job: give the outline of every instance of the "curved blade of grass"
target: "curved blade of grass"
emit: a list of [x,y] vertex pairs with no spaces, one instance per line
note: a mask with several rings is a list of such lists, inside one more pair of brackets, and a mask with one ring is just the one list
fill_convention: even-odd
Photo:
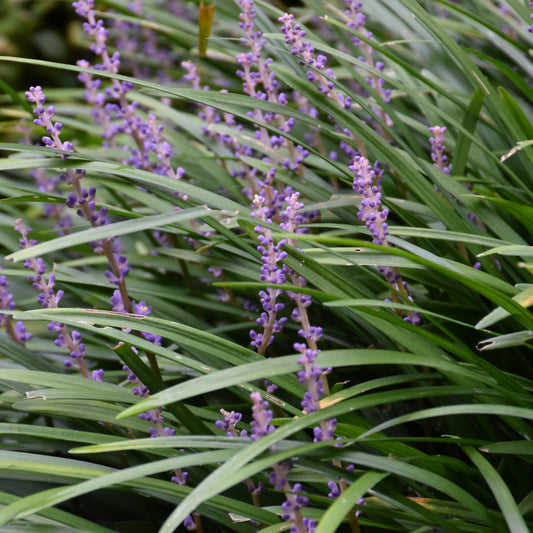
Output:
[[[299,355],[276,357],[274,359],[245,364],[193,379],[168,388],[161,392],[128,408],[121,413],[121,418],[137,414],[151,408],[198,395],[203,394],[248,381],[264,378],[269,378],[279,374],[294,373],[302,368],[298,363]],[[445,360],[413,354],[403,354],[400,359],[397,352],[381,350],[337,350],[321,352],[318,356],[316,364],[322,364],[332,368],[341,367],[349,367],[372,364],[406,364],[419,365],[466,376],[477,381],[485,379],[477,373]]]
[[499,87],[498,91],[502,101],[506,108],[510,117],[514,120],[522,133],[524,139],[533,139],[533,127],[519,105],[508,91],[504,87]]
[[[66,429],[59,427],[51,427],[18,423],[17,424],[7,423],[0,423],[0,434],[5,435],[23,435],[43,439],[54,439],[69,442],[81,442],[95,445],[108,442],[117,442],[117,436],[101,434],[88,431]],[[128,441],[131,439],[123,439]]]
[[137,418],[129,419],[126,424],[116,420],[116,416],[122,409],[116,405],[100,401],[76,400],[45,400],[41,398],[36,398],[32,400],[23,400],[15,402],[12,407],[15,411],[19,410],[23,412],[54,416],[67,419],[75,419],[88,420],[94,422],[100,422],[123,427],[141,432],[147,435],[152,423]]
[[401,304],[394,302],[381,300],[359,299],[345,299],[343,300],[336,300],[324,303],[324,307],[356,307],[387,308],[393,310],[399,309],[409,311],[415,311],[422,316],[430,316],[439,318],[443,321],[448,321],[459,324],[466,327],[473,327],[470,324],[453,319],[444,315],[427,310],[415,305]]
[[[3,526],[2,533],[21,533],[25,532],[32,533],[83,533],[91,530],[78,527],[75,529],[67,526],[38,524],[32,524],[15,524]],[[107,529],[102,531],[112,532],[112,530]]]
[[[414,413],[410,413],[379,424],[361,435],[360,440],[375,433],[384,431],[386,429],[405,423],[430,418],[448,416],[481,414],[521,418],[525,420],[533,420],[533,408],[517,407],[518,406],[495,404],[486,404],[482,405],[475,404],[455,405],[420,410]],[[533,438],[533,429],[529,434],[523,435],[527,438]]]
[[37,399],[49,400],[58,399],[67,399],[78,400],[87,399],[126,403],[131,403],[135,400],[131,398],[132,393],[126,389],[119,392],[110,393],[108,390],[87,390],[82,387],[76,388],[71,386],[66,388],[56,389],[58,388],[39,389],[26,392],[26,397],[28,400]]
[[[453,156],[451,173],[454,175],[461,175],[465,174],[468,157],[472,143],[472,138],[464,133],[464,131],[460,131],[456,143],[456,149]],[[473,94],[469,105],[463,118],[462,125],[465,130],[473,134],[477,124],[484,100],[484,93],[478,86]]]
[[6,360],[11,360],[27,369],[51,372],[56,372],[57,368],[51,363],[47,361],[43,358],[37,357],[27,348],[16,343],[10,338],[4,338],[0,344],[0,356]]
[[521,441],[509,441],[484,444],[478,448],[479,450],[486,453],[508,454],[517,455],[533,455],[533,441],[527,440]]
[[[382,457],[361,452],[352,452],[348,451],[341,454],[343,459],[354,464],[376,469],[420,482],[434,488],[447,495],[474,511],[477,519],[487,524],[491,523],[490,515],[484,504],[480,502],[463,489],[446,478],[428,470],[408,463],[390,458]],[[463,499],[464,495],[468,498]]]
[[65,390],[77,388],[95,393],[102,392],[109,395],[109,398],[115,401],[130,403],[131,399],[130,391],[109,383],[88,380],[80,376],[22,369],[7,368],[2,370],[1,378],[4,380],[14,381],[34,385],[38,385],[64,389]]
[[530,531],[507,485],[503,480],[495,468],[474,448],[470,446],[461,446],[464,451],[476,466],[492,491],[506,521],[511,533],[529,533]]
[[[464,525],[459,520],[470,520],[475,517],[472,512],[450,502],[433,504],[433,498],[406,497],[392,491],[383,492],[372,489],[369,492],[379,498],[383,501],[404,512],[407,519],[413,520],[417,523],[421,522],[426,524],[431,527],[450,533],[459,533],[463,531],[462,526]],[[442,512],[444,508],[448,508],[448,513]]]
[[[502,320],[510,315],[508,311],[500,307],[498,307],[478,322],[475,326],[476,329],[484,329]],[[517,302],[521,307],[527,308],[533,305],[533,287],[529,287],[513,297],[513,301]]]
[[475,347],[480,351],[488,351],[522,345],[533,338],[533,331],[527,330],[503,335],[496,337],[489,338],[479,342]]
[[533,246],[515,245],[508,245],[506,246],[499,246],[491,249],[477,255],[477,257],[482,257],[490,255],[497,254],[508,256],[517,256],[528,257],[533,256]]
[[86,446],[70,449],[69,453],[73,454],[94,453],[100,453],[112,451],[137,450],[151,450],[159,448],[202,448],[225,449],[232,449],[241,448],[250,442],[249,439],[238,437],[226,437],[203,435],[198,437],[194,436],[179,436],[137,439],[133,440],[127,439]]
[[80,231],[62,236],[52,240],[41,243],[26,249],[20,250],[6,256],[8,260],[18,261],[40,256],[55,251],[72,247],[84,243],[106,238],[128,234],[186,221],[206,215],[208,211],[205,207],[198,207],[178,211],[172,210],[171,212],[141,217],[134,220],[129,220],[105,225]]
[[446,240],[458,242],[469,242],[480,245],[493,247],[506,245],[515,246],[510,243],[485,235],[474,233],[463,233],[446,230],[431,228],[408,227],[394,226],[390,225],[388,229],[391,235],[407,237],[417,237],[442,240]]

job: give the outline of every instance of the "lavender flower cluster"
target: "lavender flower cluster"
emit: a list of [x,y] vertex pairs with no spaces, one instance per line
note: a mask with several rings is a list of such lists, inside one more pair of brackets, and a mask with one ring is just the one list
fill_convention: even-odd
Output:
[[[13,326],[11,314],[0,314],[0,328],[5,328],[12,339],[19,344],[23,345],[32,338],[32,334],[28,332],[23,322],[19,321]],[[8,291],[9,283],[5,275],[0,275],[0,310],[13,311],[16,307],[16,303],[14,299],[13,294]]]
[[[79,78],[86,86],[85,98],[92,108],[96,121],[104,130],[103,136],[106,140],[106,145],[114,145],[115,136],[120,133],[127,133],[135,140],[137,147],[132,150],[132,156],[128,162],[134,166],[179,179],[185,174],[181,167],[175,171],[170,163],[171,153],[171,146],[162,136],[162,126],[158,125],[154,116],[149,114],[148,121],[142,121],[137,113],[138,103],[129,104],[125,96],[134,88],[130,83],[113,80],[112,87],[100,93],[101,79],[95,79],[91,73],[81,73]],[[151,307],[143,302],[131,304],[125,284],[125,279],[131,269],[126,256],[120,252],[121,246],[115,238],[111,237],[90,243],[95,253],[106,255],[111,268],[104,273],[111,283],[119,287],[110,298],[114,311],[123,312],[133,312],[145,316],[151,312]],[[73,3],[76,13],[86,19],[83,25],[85,32],[96,41],[89,48],[102,59],[102,63],[93,67],[96,71],[100,70],[117,74],[120,66],[120,52],[115,52],[110,56],[107,50],[108,31],[105,27],[103,20],[96,20],[93,0],[82,0]],[[93,227],[110,224],[106,207],[97,208],[95,186],[88,189],[80,185],[80,181],[85,175],[85,171],[68,169],[66,173],[60,176],[65,182],[73,187],[75,191],[68,194],[65,206],[77,210],[78,215],[88,220]],[[50,136],[45,136],[42,140],[45,145],[53,149],[69,152],[74,151],[71,142],[61,142],[59,135],[62,128],[62,123],[52,121],[55,110],[53,106],[43,107],[46,99],[41,87],[32,87],[26,94],[28,100],[36,105],[35,113],[38,118],[33,122],[38,126],[44,126]],[[162,343],[160,337],[143,332],[144,337],[156,344]],[[153,151],[159,160],[157,164],[150,163],[147,153]],[[77,63],[86,69],[91,67],[87,61],[83,60]],[[116,102],[106,102],[107,97],[112,99]],[[137,11],[139,6],[133,6]],[[118,125],[115,119],[119,119]]]
[[[446,149],[445,140],[446,127],[435,126],[428,128],[433,135],[429,139],[431,147],[431,156],[434,166],[440,169],[447,174],[450,174],[452,167],[451,163],[448,163],[448,159],[445,153]],[[487,230],[482,220],[474,214],[466,211],[466,216],[479,228],[486,232]],[[464,257],[468,260],[468,253],[462,244],[458,245]],[[475,261],[472,267],[478,270],[482,268],[481,262]],[[471,191],[473,187],[471,183],[464,183],[464,186]],[[450,195],[454,200],[461,204],[461,202],[454,195]],[[495,261],[499,269],[500,267],[499,262]],[[435,189],[438,190],[438,188],[435,184]]]
[[353,190],[360,194],[362,198],[359,211],[358,216],[365,224],[369,230],[375,244],[388,245],[387,237],[388,233],[386,220],[389,213],[388,209],[383,207],[381,199],[382,195],[381,179],[384,173],[378,161],[372,167],[367,159],[360,156],[356,156],[353,161],[350,169],[354,174]]
[[[384,172],[378,161],[372,166],[366,157],[356,156],[350,168],[354,174],[353,190],[361,196],[361,202],[358,216],[365,224],[372,236],[373,243],[385,246],[390,246],[387,238],[388,234],[387,218],[389,213],[388,209],[383,207],[381,180]],[[396,268],[380,266],[379,270],[384,276],[391,289],[391,294],[393,301],[407,303],[414,302],[408,291],[407,286]],[[419,312],[410,310],[405,313],[397,312],[406,321],[417,325],[420,321]]]
[[[309,504],[309,499],[302,493],[302,484],[296,483],[292,487],[288,479],[288,475],[291,469],[291,464],[287,462],[281,462],[273,465],[269,480],[270,484],[277,490],[283,491],[286,495],[286,499],[282,505],[283,513],[281,519],[292,524],[290,530],[293,533],[312,533],[317,525],[314,521],[302,516],[301,509],[305,507]],[[262,399],[260,393],[254,392],[250,396],[253,403],[252,410],[252,417],[253,419],[250,440],[257,440],[274,431],[275,427],[271,424],[273,417],[272,411],[269,408],[268,402]]]
[[[286,291],[294,304],[291,318],[301,326],[298,333],[304,342],[294,343],[294,349],[301,354],[298,362],[304,367],[297,375],[299,381],[306,389],[302,403],[303,413],[309,413],[320,409],[320,398],[325,392],[325,371],[315,362],[318,354],[317,344],[323,334],[322,328],[310,325],[308,311],[311,301],[310,297],[294,291]],[[261,189],[260,193],[255,195],[253,204],[255,209],[253,214],[261,223],[272,224],[272,217],[279,217],[281,229],[297,235],[302,218],[299,213],[303,206],[299,199],[300,195],[287,187],[283,193],[278,193],[273,186],[274,169],[270,169],[265,180],[260,183]],[[292,237],[275,242],[272,232],[268,227],[258,224],[255,229],[259,240],[258,250],[261,254],[261,281],[275,285],[283,284],[289,279],[298,287],[304,287],[307,281],[283,263],[288,254],[282,249],[288,244],[292,246],[296,245],[296,237]],[[270,482],[276,490],[282,490],[286,495],[286,500],[282,506],[284,512],[281,519],[291,523],[291,531],[302,533],[313,532],[316,525],[314,521],[302,516],[301,509],[308,505],[309,500],[302,492],[302,485],[297,483],[292,487],[287,477],[292,465],[287,462],[273,464]],[[261,333],[251,330],[252,345],[264,356],[267,347],[273,343],[275,334],[280,333],[288,318],[277,316],[286,306],[277,300],[285,291],[274,287],[268,287],[259,293],[263,310],[256,323],[263,328]],[[255,392],[250,396],[253,402],[252,413],[253,419],[250,438],[256,440],[273,431],[272,412],[259,393]],[[323,422],[313,429],[314,441],[333,440],[337,423],[334,418]]]
[[[66,202],[67,207],[77,209],[77,214],[88,221],[93,227],[97,227],[109,224],[108,212],[105,206],[98,208],[95,198],[96,191],[94,187],[88,189],[82,186],[80,182],[85,176],[85,170],[68,168],[60,177],[64,182],[72,187],[75,191],[68,194]],[[44,126],[49,135],[42,138],[43,144],[51,149],[66,152],[73,152],[72,142],[62,142],[60,136],[63,125],[59,122],[53,122],[55,110],[54,106],[44,107],[46,97],[41,87],[36,85],[26,92],[27,99],[35,105],[34,113],[37,117],[33,123],[38,126]],[[95,253],[105,255],[111,268],[105,273],[112,283],[118,286],[123,308],[130,311],[131,306],[125,284],[125,278],[129,272],[129,266],[126,256],[119,254],[120,246],[114,237],[97,240],[90,243]],[[68,154],[64,154],[60,157],[66,158]]]
[[[250,333],[252,344],[262,356],[266,349],[274,340],[274,334],[282,331],[287,318],[277,318],[278,314],[284,309],[284,304],[276,300],[284,292],[280,289],[270,287],[259,292],[263,312],[257,322],[263,329],[263,333],[257,333],[253,328]],[[259,245],[257,250],[262,254],[261,281],[272,284],[282,284],[286,282],[286,275],[278,263],[286,257],[287,253],[282,250],[287,241],[282,240],[275,244],[271,229],[257,225],[255,230],[258,234]],[[253,203],[255,210],[252,214],[261,221],[268,224],[272,223],[272,219],[268,217],[269,210],[265,205],[266,193],[255,195]]]
[[[356,0],[346,0],[346,9],[345,13],[348,27],[363,35],[369,40],[373,39],[373,34],[365,28],[366,16],[361,11],[363,3]],[[362,51],[363,55],[358,57],[359,61],[375,69],[380,73],[384,71],[385,65],[382,61],[374,61],[373,56],[373,49],[371,45],[359,38],[354,36],[351,42]],[[385,88],[385,80],[374,73],[370,73],[370,75],[366,80],[383,102],[389,103],[391,98],[391,90]],[[372,104],[371,108],[386,126],[390,127],[394,125],[392,119],[380,108]],[[389,138],[382,125],[377,123],[375,126],[377,131],[386,138]]]
[[[129,156],[121,161],[132,167],[150,171],[179,180],[186,174],[182,167],[174,169],[171,163],[172,147],[162,136],[163,126],[158,124],[154,114],[149,114],[148,120],[144,120],[139,112],[139,103],[135,100],[130,103],[127,96],[135,87],[129,82],[112,79],[111,87],[101,91],[102,81],[89,72],[81,72],[78,77],[86,89],[84,96],[93,109],[92,113],[96,122],[103,130],[104,146],[119,147],[117,139],[119,135],[129,136],[133,142],[133,148],[126,145],[119,146],[124,150],[129,152]],[[114,74],[119,72],[121,58],[119,50],[109,54],[107,41],[109,33],[102,19],[97,19],[94,10],[94,0],[82,0],[73,3],[76,13],[86,20],[83,24],[84,31],[95,41],[90,48],[93,53],[101,59],[101,63],[93,66],[86,60],[77,61],[78,66]],[[155,155],[157,163],[150,158],[151,153]],[[138,11],[139,6],[134,6],[134,10]]]
[[[237,74],[243,81],[243,91],[251,97],[287,106],[289,101],[286,93],[280,90],[280,85],[270,67],[274,60],[271,56],[263,60],[262,53],[266,42],[262,37],[262,32],[256,29],[254,23],[256,16],[253,0],[239,0],[242,10],[240,17],[239,27],[245,31],[246,37],[242,41],[250,48],[250,52],[239,54],[237,60],[244,70],[237,70]],[[291,117],[287,119],[281,114],[269,112],[263,113],[259,108],[247,113],[257,123],[256,139],[262,143],[265,148],[270,147],[276,149],[284,148],[288,149],[289,157],[282,162],[282,168],[299,171],[301,165],[309,152],[299,145],[295,147],[285,136],[290,133],[295,124],[295,119]],[[269,124],[274,121],[278,124],[280,135],[269,135],[265,128],[261,128],[261,124]]]
[[338,92],[335,87],[336,76],[334,74],[332,69],[326,68],[327,58],[325,55],[321,54],[315,57],[315,51],[310,42],[302,40],[306,34],[299,24],[294,24],[294,15],[286,13],[278,20],[282,24],[281,31],[285,36],[285,42],[291,45],[291,54],[300,56],[303,60],[312,69],[307,72],[307,79],[313,83],[317,83],[318,89],[326,95],[332,98],[345,108],[350,109],[352,103],[352,99]]
[[448,159],[444,152],[445,150],[445,137],[446,127],[434,126],[429,128],[432,135],[429,140],[432,149],[431,156],[434,166],[441,169],[444,173],[450,174],[451,168],[451,164],[448,163]]
[[[82,335],[76,330],[70,331],[65,324],[55,321],[51,321],[46,328],[58,334],[57,339],[53,342],[56,346],[66,348],[74,362],[70,359],[64,362],[66,367],[76,367],[84,377],[98,381],[102,381],[104,372],[101,368],[90,373],[85,361],[85,345],[82,341]],[[55,290],[55,273],[51,273],[45,279],[46,266],[42,258],[33,257],[25,261],[24,267],[34,272],[28,276],[34,289],[39,291],[37,302],[44,308],[58,308],[60,301],[64,295],[64,290]],[[23,227],[21,218],[16,220],[15,230],[21,235],[20,242],[21,249],[27,249],[37,244],[36,240],[27,238],[32,229]]]

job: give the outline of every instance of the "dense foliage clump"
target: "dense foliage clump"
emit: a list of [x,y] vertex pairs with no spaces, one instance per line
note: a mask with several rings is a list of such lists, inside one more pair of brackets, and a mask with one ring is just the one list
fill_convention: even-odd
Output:
[[62,32],[46,17],[59,6],[45,1],[3,9],[21,30],[26,18],[41,29],[43,59],[23,56],[30,48],[0,38],[0,149],[1,233],[0,312],[0,530],[8,532],[210,531],[373,532],[527,532],[533,527],[533,491],[531,487],[533,372],[531,362],[533,271],[533,170],[533,1],[418,2],[414,0],[306,2],[293,4],[245,0],[215,2],[82,0],[73,2]]

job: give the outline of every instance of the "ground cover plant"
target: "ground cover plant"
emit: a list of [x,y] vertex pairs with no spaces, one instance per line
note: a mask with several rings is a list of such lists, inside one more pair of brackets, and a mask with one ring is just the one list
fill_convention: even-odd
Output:
[[[531,22],[533,2],[370,0],[279,2],[218,0],[214,3],[170,1],[82,0],[72,3],[72,21],[52,33],[78,62],[23,57],[1,41],[0,126],[0,231],[2,254],[0,277],[0,527],[1,532],[217,531],[366,532],[528,532],[533,525],[532,430],[533,249],[530,245],[533,222],[533,75]],[[51,9],[52,2],[34,2],[11,8],[31,18]]]

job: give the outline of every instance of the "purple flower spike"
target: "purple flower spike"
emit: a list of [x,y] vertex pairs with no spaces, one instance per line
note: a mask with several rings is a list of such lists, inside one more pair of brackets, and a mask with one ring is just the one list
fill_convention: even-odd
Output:
[[[0,309],[7,310],[15,310],[16,304],[12,294],[8,292],[7,288],[9,285],[9,283],[4,275],[0,275]],[[6,314],[2,314],[0,317],[0,327],[9,327],[10,319],[10,315]]]
[[[149,428],[149,433],[151,438],[166,437],[172,437],[176,433],[175,429],[167,427],[163,427],[162,423],[164,419],[161,414],[163,409],[159,407],[140,414],[139,419],[151,422],[153,426]],[[150,391],[131,370],[127,365],[123,365],[122,369],[127,373],[127,378],[132,387],[132,393],[141,398],[146,398],[150,395]],[[186,485],[188,477],[188,473],[178,468],[174,469],[174,475],[170,480],[181,485]]]
[[291,54],[300,56],[313,70],[307,71],[307,78],[312,83],[316,83],[319,90],[347,109],[350,107],[350,100],[347,100],[343,94],[337,92],[335,85],[336,77],[331,69],[327,68],[327,58],[324,54],[315,55],[315,51],[310,42],[303,40],[306,33],[299,24],[295,24],[294,15],[286,13],[277,20],[282,24],[281,31],[285,37],[285,42],[291,46]]
[[450,174],[451,168],[451,164],[448,164],[448,157],[444,154],[445,148],[445,137],[446,127],[434,126],[429,128],[433,136],[429,138],[432,150],[431,155],[433,166],[439,168],[448,174]]
[[288,475],[293,466],[288,462],[280,462],[273,465],[273,469],[269,477],[269,483],[273,486],[275,490],[284,490],[285,488],[290,486],[288,482]]
[[[46,281],[45,277],[46,267],[42,258],[33,257],[25,261],[24,267],[33,271],[28,277],[35,289],[40,291],[37,301],[44,308],[58,308],[59,302],[65,293],[61,290],[55,291],[55,275],[53,271]],[[71,362],[65,366],[77,366],[84,377],[91,379],[91,375],[84,361],[85,353],[85,346],[82,342],[82,337],[80,333],[76,331],[69,332],[68,328],[63,324],[53,322],[48,325],[48,330],[60,333],[54,342],[56,346],[66,348],[72,358],[76,360],[76,365]],[[25,249],[30,248],[38,242],[27,238],[32,229],[23,227],[22,223],[22,219],[17,219],[15,225],[15,229],[21,236],[20,241],[20,248]],[[22,324],[18,329],[19,334],[24,335],[27,341],[29,338],[25,331]]]
[[243,430],[239,433],[235,426],[242,420],[242,414],[238,412],[233,411],[229,412],[221,408],[220,412],[224,417],[224,421],[218,420],[215,423],[215,425],[224,431],[226,435],[230,437],[234,437],[239,436],[244,437],[248,436],[246,430]]
[[[281,516],[282,519],[289,522],[294,522],[298,521],[300,509],[309,505],[309,500],[302,492],[302,487],[300,483],[295,483],[291,493],[287,494],[287,499],[282,505],[283,512]],[[297,528],[296,531],[300,531]]]
[[273,417],[272,412],[269,408],[269,404],[266,400],[262,400],[261,396],[259,392],[254,392],[249,395],[253,402],[252,413],[253,420],[250,438],[253,441],[257,440],[271,432],[275,429],[270,423]]
[[[241,67],[236,73],[242,80],[244,93],[254,98],[279,104],[283,106],[288,104],[287,96],[279,91],[279,84],[270,68],[274,60],[270,57],[263,59],[262,54],[265,42],[260,31],[256,30],[254,26],[256,15],[254,8],[254,2],[250,0],[238,0],[242,10],[240,17],[239,27],[244,30],[246,37],[241,40],[249,48],[249,52],[238,54],[237,60]],[[276,135],[270,136],[264,129],[260,128],[261,124],[268,124],[274,121],[278,124],[280,132],[289,133],[296,122],[293,118],[286,119],[283,115],[268,111],[263,113],[259,108],[250,112],[250,116],[256,120],[256,138],[266,145],[276,148],[287,147],[291,155],[291,160],[288,164],[288,168],[298,169],[301,163],[292,152],[294,148],[291,141],[287,141],[283,135]],[[242,147],[234,145],[235,152],[243,151]]]
[[[95,193],[94,187],[88,190],[79,184],[85,174],[84,170],[68,168],[66,172],[60,176],[67,184],[72,185],[74,191],[68,195],[67,205],[78,209],[78,214],[89,221],[94,228],[110,223],[107,217],[107,208],[103,207],[98,210],[94,199]],[[62,150],[68,152],[73,150],[71,143],[62,143],[59,134],[61,126],[52,122],[54,109],[51,105],[46,111],[44,107],[45,97],[41,87],[31,87],[26,94],[29,101],[35,104],[36,108],[34,112],[38,117],[35,123],[45,127],[50,136],[42,137],[45,145],[56,150]],[[90,243],[95,253],[100,254],[105,254],[110,264],[112,273],[110,277],[113,281],[118,282],[125,309],[130,311],[130,304],[125,285],[123,280],[129,269],[126,262],[115,253],[117,247],[113,237]],[[40,297],[39,303],[48,306],[53,305],[47,292],[43,291]],[[91,11],[91,4],[81,3],[77,6],[83,10]],[[61,296],[58,290],[56,305]],[[35,283],[41,283],[36,278]]]
[[92,11],[94,7],[94,0],[82,0],[80,1],[73,2],[72,6],[77,14],[87,19],[89,16],[94,16],[94,11]]
[[[365,224],[372,236],[374,244],[390,246],[387,239],[388,231],[387,218],[390,211],[383,207],[381,199],[382,195],[381,178],[384,173],[378,161],[372,167],[367,159],[361,156],[356,156],[349,168],[355,175],[352,189],[362,197],[358,216]],[[405,303],[412,302],[406,286],[397,270],[390,267],[380,266],[379,271],[383,274],[394,293],[395,298],[400,294]],[[420,322],[418,312],[408,311],[404,319],[416,325]]]
[[307,387],[307,391],[302,402],[302,406],[305,412],[308,413],[318,410],[320,408],[319,399],[324,392],[324,388],[322,376],[323,371],[320,365],[314,363],[318,352],[307,348],[306,344],[296,343],[294,348],[302,354],[298,361],[298,363],[305,367],[297,373],[298,381]]
[[382,207],[381,196],[381,178],[384,173],[376,162],[373,169],[368,160],[361,156],[356,156],[350,168],[355,175],[353,186],[354,191],[361,195],[362,199],[360,209],[358,213],[359,218],[363,221],[371,233],[375,244],[388,245],[387,238],[388,233],[386,221],[388,214],[388,209]]
[[128,274],[130,270],[129,264],[127,258],[123,255],[118,256],[115,252],[114,256],[115,262],[118,268],[119,275],[117,277],[112,271],[106,271],[105,274],[109,279],[111,283],[118,285],[121,283]]
[[[345,0],[346,8],[345,13],[348,27],[363,35],[370,40],[373,36],[372,33],[365,28],[366,17],[361,11],[363,3],[355,0]],[[384,72],[385,64],[381,61],[374,61],[373,56],[374,51],[371,45],[357,37],[353,36],[352,42],[363,54],[357,59],[380,72]],[[384,103],[390,102],[391,90],[383,88],[386,80],[371,72],[366,81],[381,98]],[[372,110],[386,125],[390,127],[394,125],[392,119],[381,108],[371,105]],[[381,124],[376,124],[376,129],[383,137],[387,138],[386,132]]]
[[[62,124],[52,122],[54,116],[55,110],[54,106],[49,106],[47,110],[44,107],[46,97],[40,86],[32,87],[24,94],[30,103],[36,104],[33,112],[37,117],[34,121],[35,125],[44,127],[49,135],[42,137],[42,141],[45,146],[56,150],[60,150],[68,152],[73,152],[73,145],[69,142],[63,143],[60,138],[60,132],[62,128]],[[66,158],[66,155],[62,155],[62,158]]]
[[[258,353],[264,355],[266,348],[274,341],[274,334],[283,331],[283,326],[287,321],[287,317],[277,318],[278,313],[282,311],[285,305],[276,300],[283,293],[281,289],[268,288],[259,293],[263,310],[262,314],[257,320],[258,325],[262,327],[263,332],[259,333],[254,330],[250,331],[251,344],[257,349]],[[288,255],[282,250],[287,241],[283,239],[275,243],[270,229],[259,226],[254,229],[258,234],[259,244],[257,248],[262,255],[261,260],[262,261],[260,280],[267,283],[282,284],[286,282],[286,276],[282,265],[278,265]],[[270,185],[273,175],[272,171],[263,184],[263,188],[260,194],[255,195],[253,203],[255,210],[251,215],[256,218],[267,223],[271,223],[271,216],[276,211],[276,207],[270,208],[265,204],[268,196],[267,191],[273,191]],[[276,196],[270,199],[270,204],[275,207],[278,200]]]
[[[149,115],[146,121],[138,112],[139,102],[128,100],[128,94],[133,90],[133,84],[112,78],[110,88],[101,91],[101,80],[95,79],[92,73],[83,72],[77,77],[85,86],[85,99],[92,105],[94,118],[103,129],[104,146],[118,148],[116,137],[121,134],[129,135],[135,145],[130,149],[129,156],[123,159],[123,164],[179,179],[185,174],[182,168],[174,170],[171,164],[172,146],[162,138],[163,127],[157,124],[155,116]],[[119,52],[114,52],[110,57],[107,47],[108,30],[104,26],[104,20],[96,19],[93,0],[74,2],[76,13],[85,19],[83,26],[85,32],[94,41],[90,48],[93,53],[100,57],[101,63],[93,66],[86,60],[80,60],[77,64],[81,67],[118,74],[121,60]],[[148,42],[145,50],[152,58],[168,64],[169,54],[159,50],[155,42]],[[150,152],[155,154],[159,162],[155,163],[149,158]],[[140,32],[145,38],[152,32],[144,28]],[[139,15],[140,5],[132,10]],[[186,199],[186,195],[179,194],[182,199]],[[125,44],[123,39],[119,44]]]

